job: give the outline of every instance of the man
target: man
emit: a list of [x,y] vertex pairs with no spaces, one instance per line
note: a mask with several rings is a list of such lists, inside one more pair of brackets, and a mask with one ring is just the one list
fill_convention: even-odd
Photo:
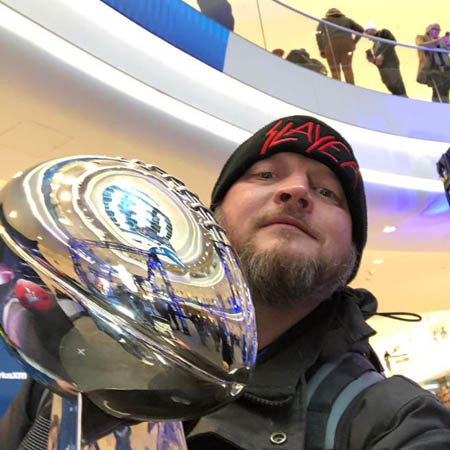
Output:
[[204,15],[212,19],[226,28],[232,31],[234,30],[234,25],[235,21],[232,12],[232,8],[227,0],[197,0],[200,10]]
[[[363,27],[344,15],[337,8],[330,8],[327,12],[324,18],[325,22],[320,22],[317,28],[316,37],[321,57],[326,58],[333,78],[339,80],[341,79],[341,67],[344,74],[345,82],[355,85],[352,64],[353,53],[357,43],[362,36],[356,35],[353,38],[352,30],[361,33],[364,31]],[[336,25],[347,28],[347,30],[327,25],[326,22]]]
[[[188,450],[265,450],[277,446],[282,449],[388,450],[447,450],[450,439],[450,414],[434,396],[403,377],[384,378],[378,372],[382,368],[366,340],[375,333],[364,321],[376,311],[376,300],[369,292],[345,287],[356,275],[366,240],[367,226],[364,188],[357,162],[347,141],[327,124],[308,116],[293,116],[274,121],[256,133],[236,150],[225,165],[213,190],[211,206],[240,257],[254,301],[258,332],[259,354],[255,372],[249,386],[237,401],[210,415],[186,424]],[[30,417],[27,397],[22,390],[22,401],[14,403],[14,409]],[[14,416],[10,414],[6,423],[14,424]],[[0,426],[0,434],[10,430]]]
[[[382,81],[387,88],[393,95],[406,96],[406,91],[399,68],[400,62],[395,50],[395,45],[380,41],[374,39],[373,46],[373,52],[367,51],[367,60],[372,63],[378,68]],[[389,30],[385,29],[377,31],[375,24],[373,22],[369,22],[365,27],[365,34],[393,41],[397,41],[394,36]]]
[[327,70],[323,64],[318,60],[314,58],[311,58],[309,53],[303,48],[299,49],[294,49],[290,51],[286,58],[286,60],[298,65],[302,67],[316,72],[326,76],[327,74]]
[[[432,102],[449,103],[450,79],[450,58],[448,53],[432,51],[418,50],[419,60],[419,65],[417,79],[417,83],[426,84],[432,88]],[[426,29],[425,34],[416,36],[416,45],[433,49],[437,49],[450,50],[450,36],[448,32],[442,37],[439,36],[441,29],[439,23],[432,23]]]
[[376,299],[366,290],[354,290],[346,286],[356,275],[366,240],[367,224],[364,188],[356,159],[348,142],[328,125],[314,118],[303,116],[295,116],[277,120],[258,131],[238,148],[227,161],[214,187],[211,206],[238,254],[248,281],[256,312],[259,352],[255,373],[245,392],[239,400],[200,420],[188,434],[188,449],[228,449],[263,450],[276,447],[288,449],[383,450],[442,450],[450,448],[450,414],[438,400],[413,382],[402,377],[385,378],[378,373],[380,365],[366,340],[375,333],[364,321],[376,311]]

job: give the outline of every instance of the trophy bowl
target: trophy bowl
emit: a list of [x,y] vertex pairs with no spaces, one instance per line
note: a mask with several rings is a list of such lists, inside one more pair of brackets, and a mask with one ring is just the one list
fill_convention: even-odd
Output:
[[10,351],[23,365],[28,373],[56,393],[69,397],[81,392],[103,411],[117,418],[143,421],[189,419],[205,414],[234,399],[248,382],[256,353],[256,338],[253,309],[247,287],[235,255],[226,238],[223,229],[215,222],[211,213],[181,181],[157,167],[134,160],[95,156],[75,156],[46,162],[15,176],[0,193],[0,264],[8,275],[0,287],[0,331]]

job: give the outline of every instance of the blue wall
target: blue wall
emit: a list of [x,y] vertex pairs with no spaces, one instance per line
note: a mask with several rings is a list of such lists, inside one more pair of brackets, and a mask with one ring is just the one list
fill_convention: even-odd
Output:
[[106,4],[147,30],[180,49],[222,72],[223,69],[229,34],[229,30],[210,19],[180,0],[101,0]]

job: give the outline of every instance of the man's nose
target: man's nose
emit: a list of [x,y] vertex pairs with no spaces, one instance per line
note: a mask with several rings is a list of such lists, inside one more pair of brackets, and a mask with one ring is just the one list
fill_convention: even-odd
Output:
[[298,179],[288,180],[277,188],[275,195],[275,203],[289,203],[297,205],[303,210],[307,212],[311,211],[313,204],[308,182],[302,178],[296,178]]

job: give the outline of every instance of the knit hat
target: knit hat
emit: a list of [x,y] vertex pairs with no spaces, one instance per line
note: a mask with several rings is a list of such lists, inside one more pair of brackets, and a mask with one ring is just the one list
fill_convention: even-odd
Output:
[[274,153],[287,152],[297,153],[315,160],[327,166],[335,173],[341,184],[347,200],[352,220],[353,241],[356,247],[358,254],[354,269],[348,281],[352,280],[357,272],[367,237],[367,216],[366,203],[363,182],[359,171],[359,167],[350,145],[338,132],[323,122],[315,118],[307,116],[291,116],[276,120],[258,131],[236,149],[224,166],[217,180],[212,193],[210,209],[214,210],[222,201],[230,187],[257,161],[271,157]]

